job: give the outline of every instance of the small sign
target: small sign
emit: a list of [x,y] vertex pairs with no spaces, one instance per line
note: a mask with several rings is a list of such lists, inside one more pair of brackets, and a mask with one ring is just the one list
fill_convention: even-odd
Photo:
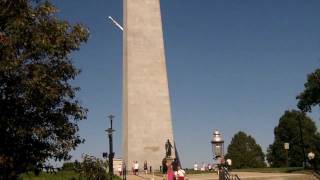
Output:
[[289,149],[289,143],[284,143],[284,149],[287,150]]

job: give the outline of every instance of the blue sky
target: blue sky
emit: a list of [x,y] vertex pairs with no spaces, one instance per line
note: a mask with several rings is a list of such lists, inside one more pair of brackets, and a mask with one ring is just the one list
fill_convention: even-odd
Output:
[[[320,1],[316,0],[205,0],[161,0],[161,5],[164,33],[174,133],[175,139],[182,162],[184,167],[191,167],[194,162],[211,162],[212,156],[210,141],[213,130],[217,129],[221,131],[226,142],[225,150],[233,135],[240,130],[252,135],[265,151],[274,138],[273,130],[284,110],[296,108],[296,96],[303,88],[307,74],[312,72],[320,66]],[[114,126],[116,130],[114,140],[116,157],[121,157],[122,66],[122,32],[106,19],[110,15],[122,23],[122,0],[85,0],[69,1],[53,0],[54,4],[60,9],[59,17],[73,23],[80,22],[86,25],[90,30],[91,35],[89,40],[79,51],[72,54],[75,64],[83,71],[73,83],[81,88],[78,97],[81,103],[89,109],[88,119],[80,123],[80,135],[86,139],[86,143],[81,145],[71,154],[78,160],[83,152],[101,157],[101,153],[108,150],[107,137],[104,131],[110,124],[106,117],[111,113],[116,116]],[[319,127],[320,111],[318,107],[310,116],[314,119]]]

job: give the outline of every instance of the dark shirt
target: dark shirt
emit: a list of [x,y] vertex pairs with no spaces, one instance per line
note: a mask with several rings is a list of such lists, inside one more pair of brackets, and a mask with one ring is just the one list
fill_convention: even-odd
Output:
[[177,160],[174,160],[172,163],[173,172],[174,171],[178,171],[178,164]]

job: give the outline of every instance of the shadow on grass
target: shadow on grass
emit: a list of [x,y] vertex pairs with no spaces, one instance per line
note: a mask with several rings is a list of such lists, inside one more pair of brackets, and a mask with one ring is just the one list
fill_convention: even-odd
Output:
[[[23,174],[21,177],[22,180],[86,180],[86,178],[82,177],[74,171],[60,171],[55,174],[51,174],[49,173],[43,172],[38,176],[34,175],[34,173]],[[117,177],[115,177],[114,180],[121,180],[121,178]]]

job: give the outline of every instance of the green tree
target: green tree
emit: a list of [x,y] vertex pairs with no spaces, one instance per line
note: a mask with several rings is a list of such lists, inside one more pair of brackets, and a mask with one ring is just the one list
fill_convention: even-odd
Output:
[[284,147],[284,143],[290,143],[288,154],[289,160],[289,166],[293,167],[297,167],[302,166],[303,159],[303,155],[301,145],[300,133],[299,126],[298,118],[301,118],[302,130],[303,138],[305,146],[305,153],[312,152],[319,154],[320,146],[320,135],[317,131],[315,124],[310,118],[300,111],[294,110],[289,111],[285,111],[284,115],[279,119],[279,124],[275,127],[274,132],[274,142],[269,146],[267,154],[267,159],[272,167],[281,167],[286,166],[286,153]]
[[83,155],[83,160],[80,164],[79,163],[77,168],[80,174],[88,180],[103,180],[105,179],[110,176],[106,173],[107,165],[107,163],[105,163],[101,160],[93,156],[91,156],[87,154]]
[[304,84],[305,88],[304,91],[300,93],[297,97],[298,101],[298,105],[297,103],[298,108],[304,112],[311,112],[312,108],[313,107],[318,105],[319,107],[320,105],[320,69],[316,69],[315,72],[312,73],[308,75],[307,80],[308,81]]
[[252,168],[265,167],[264,158],[264,154],[262,151],[261,147],[256,142],[254,138],[241,131],[237,132],[232,139],[227,151],[226,158],[226,159],[230,158],[232,160],[232,164],[233,168]]
[[78,49],[82,43],[87,41],[89,31],[81,24],[72,25],[65,21],[59,20],[56,16],[57,9],[47,1],[35,0],[0,0],[0,138],[0,179],[16,179],[18,175],[24,172],[37,169],[49,158],[60,160],[69,158],[68,152],[84,141],[78,134],[78,121],[86,118],[86,109],[82,107],[76,99],[76,92],[79,88],[71,86],[69,81],[76,77],[79,71],[72,63],[70,53]]

